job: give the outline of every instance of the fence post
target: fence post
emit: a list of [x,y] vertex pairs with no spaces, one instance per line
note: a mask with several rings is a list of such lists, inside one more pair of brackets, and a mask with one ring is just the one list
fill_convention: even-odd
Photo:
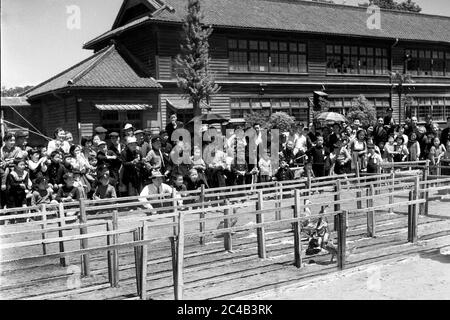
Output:
[[[108,274],[108,279],[110,283],[111,287],[114,287],[114,267],[112,254],[112,250],[108,250],[107,253]],[[112,221],[107,221],[106,225],[107,227],[107,232],[111,232],[113,230]],[[107,239],[107,245],[109,246],[113,243],[112,236],[108,234]]]
[[[42,207],[42,218],[43,222],[42,225],[42,229],[45,230],[47,227],[47,211],[46,204],[43,204]],[[42,245],[43,252],[43,256],[47,254],[46,245],[44,242]],[[46,239],[46,235],[45,231],[43,231],[41,235],[42,240],[44,240]]]
[[176,223],[176,215],[178,211],[178,201],[176,199],[176,192],[175,188],[172,188],[172,197],[173,201],[172,205],[174,208],[174,214],[175,214],[172,219],[174,224],[173,227],[173,235],[175,236],[177,232],[175,223]]
[[311,192],[312,184],[311,174],[309,170],[308,172],[307,179],[308,198],[311,196]]
[[[232,233],[230,232],[228,232],[224,234],[224,249],[227,251],[232,251]],[[227,206],[224,211],[224,228],[226,229],[230,227],[231,227],[230,219],[226,217],[230,214],[230,210]],[[225,201],[225,205],[228,206],[230,205],[230,202],[227,198]]]
[[[427,181],[426,188],[427,190],[430,186],[429,182],[428,184],[430,172],[430,160],[427,160],[426,164],[426,168],[425,173],[426,173],[426,177],[425,181]],[[425,194],[425,201],[426,199],[425,206],[425,215],[427,215],[428,217],[429,211],[429,191],[426,191]]]
[[[298,220],[294,222],[294,256],[295,260],[294,264],[297,268],[301,268],[302,266],[302,258],[301,254],[302,252],[301,235],[300,220]],[[299,218],[301,215],[301,199],[300,190],[295,190],[295,201],[294,218]]]
[[[275,204],[275,208],[280,207],[282,206],[283,194],[283,186],[280,182],[276,182],[276,186],[280,188],[278,189],[277,190],[277,200],[278,200]],[[276,210],[275,213],[275,220],[281,220],[281,210]]]
[[[337,202],[341,200],[341,181],[337,179],[336,184],[334,190],[335,192],[334,201]],[[337,231],[338,229],[338,217],[336,214],[334,217],[334,231]],[[339,212],[341,209],[341,204],[339,203],[335,203],[334,206],[334,212]]]
[[[356,172],[357,184],[359,185],[361,183],[360,176],[360,170],[359,161],[356,161]],[[362,204],[361,200],[357,200],[357,209],[362,209]],[[361,198],[361,192],[359,188],[358,191],[356,193],[356,197],[357,199]]]
[[[375,229],[376,231],[375,224],[376,224],[375,219],[375,210],[371,209],[373,210],[367,211],[367,226],[368,236],[371,237],[375,237]],[[371,184],[367,191],[369,197],[373,197],[375,193],[375,189],[374,184]],[[367,207],[369,208],[373,208],[374,206],[374,202],[373,198],[368,198],[367,203]]]
[[[119,256],[118,251],[119,250],[115,249],[112,252],[113,272],[113,287],[118,287],[119,285]],[[112,226],[113,230],[118,230],[118,211],[114,210],[112,214]],[[113,235],[112,239],[114,245],[119,243],[118,235]]]
[[[61,227],[65,226],[65,219],[64,204],[62,203],[59,204],[58,216],[59,222],[58,221],[58,226]],[[60,260],[60,264],[61,266],[66,267],[67,265],[67,257],[61,257]],[[62,241],[60,242],[59,243],[59,249],[60,253],[63,253],[65,251],[64,246],[64,242]],[[63,230],[59,230],[61,231],[58,231],[58,235],[61,239],[63,236]]]
[[[418,214],[417,216],[418,211],[418,207],[417,203],[415,204],[410,204],[408,207],[408,242],[414,243],[417,241],[418,233]],[[414,186],[409,195],[409,201],[417,201],[419,198],[418,194],[419,186],[419,177],[416,177],[414,182]]]
[[[391,179],[391,187],[389,189],[391,194],[389,196],[389,204],[394,204],[394,197],[393,193],[395,192],[395,173],[393,172],[391,172],[390,181]],[[389,207],[389,213],[394,213],[393,208],[391,207]]]
[[345,268],[346,250],[346,240],[347,220],[348,211],[343,211],[338,215],[339,217],[339,228],[337,233],[338,235],[338,255],[337,253],[338,267],[341,271]]
[[[377,167],[377,175],[380,175],[382,174],[382,168],[380,163]],[[377,188],[381,186],[381,184],[382,178],[379,176],[377,178]],[[381,192],[382,191],[378,189],[376,192],[376,195],[379,195]]]
[[183,274],[184,252],[184,213],[180,210],[178,218],[178,231],[177,252],[177,266],[176,270],[177,278],[176,291],[175,300],[183,300]]
[[[147,244],[143,244],[145,245],[142,245],[141,268],[141,289],[140,296],[141,300],[147,300],[147,272],[148,252],[148,248]],[[147,221],[144,220],[143,223],[142,230],[142,234],[141,236],[142,240],[146,240],[146,235],[148,230]]]
[[[259,258],[264,259],[266,258],[266,253],[265,234],[265,230],[264,226],[261,226],[257,228],[257,236],[258,250],[258,254]],[[263,205],[263,196],[262,191],[258,191],[258,192],[257,212],[263,210],[264,206]],[[261,213],[256,213],[256,224],[260,224],[264,223],[264,215]]]
[[[142,247],[140,246],[134,246],[135,264],[136,281],[137,289],[137,295],[140,296],[142,286],[141,283],[141,269],[142,265],[141,260],[142,256],[141,255]],[[141,240],[141,227],[139,227],[134,231],[133,232],[133,241],[136,242],[140,240]]]
[[[86,277],[90,276],[90,258],[89,254],[86,254],[81,256],[82,262],[83,273]],[[85,203],[85,199],[80,199],[80,223],[84,225],[87,221],[86,208]],[[83,249],[87,249],[88,247],[88,239],[82,239],[81,242],[81,248]],[[80,234],[82,235],[87,234],[87,229],[86,227],[82,227],[81,229],[80,227]]]
[[170,239],[171,247],[172,265],[173,277],[174,295],[174,299],[177,300],[177,290],[178,286],[177,275],[177,248],[176,246],[177,244],[175,236],[173,236],[168,239]]
[[[205,208],[205,203],[204,205],[205,197],[205,186],[203,183],[201,186],[201,192],[200,199],[202,210]],[[203,232],[205,229],[205,222],[202,220],[199,227],[200,232]],[[205,242],[205,239],[203,235],[201,235],[200,238],[200,243],[202,246]],[[200,219],[204,219],[205,218],[205,214],[203,210],[200,214]]]

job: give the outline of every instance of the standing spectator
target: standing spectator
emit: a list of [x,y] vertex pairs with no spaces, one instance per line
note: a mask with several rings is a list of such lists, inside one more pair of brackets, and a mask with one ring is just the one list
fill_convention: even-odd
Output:
[[147,155],[148,153],[151,149],[150,145],[145,140],[144,130],[136,130],[134,133],[135,136],[137,141],[138,149],[141,154],[142,159],[144,159]]
[[378,154],[375,150],[375,146],[372,144],[368,144],[367,167],[367,173],[378,173],[378,169],[380,165],[383,161],[380,154]]
[[[160,200],[166,194],[173,194],[174,189],[170,186],[164,183],[163,184],[164,176],[158,171],[153,171],[150,178],[152,183],[144,187],[140,195],[143,198],[139,198],[139,201],[144,202],[144,206],[148,209],[152,209],[155,207],[161,207],[165,205],[161,202],[159,205],[158,203],[152,204],[146,203],[148,202],[147,197],[154,195],[159,195]],[[175,198],[181,199],[181,198],[178,192],[175,192]],[[178,203],[180,206],[183,202],[179,199]],[[154,200],[155,198],[153,197],[149,200]]]
[[21,149],[15,146],[16,141],[15,136],[11,133],[7,133],[3,138],[3,145],[0,150],[0,167],[1,189],[1,209],[6,205],[7,193],[7,184],[6,186],[7,177],[14,166],[14,159],[19,158],[21,153]]
[[392,135],[390,135],[388,139],[388,141],[384,146],[383,153],[384,151],[384,158],[385,158],[387,162],[394,162],[394,154],[396,153],[395,146],[396,148],[395,143],[394,136]]
[[28,159],[29,153],[32,149],[28,144],[29,135],[27,131],[18,131],[15,136],[16,137],[16,141],[15,145],[19,148],[21,149],[20,158]]
[[363,129],[359,129],[356,134],[356,138],[350,142],[350,149],[352,157],[352,170],[354,170],[358,167],[361,171],[365,171],[365,158],[367,154],[367,144],[365,140],[365,132]]
[[88,137],[82,137],[81,141],[82,151],[83,154],[86,159],[89,159],[90,156],[96,156],[96,150],[94,150],[93,145],[92,138]]
[[417,134],[414,132],[413,132],[410,137],[408,144],[409,157],[409,161],[419,161],[421,153],[421,150],[419,142],[417,140]]
[[135,128],[130,124],[129,123],[124,126],[124,141],[127,145],[127,140],[130,138],[134,137],[134,132]]
[[317,139],[317,144],[308,150],[308,162],[312,165],[312,169],[315,177],[322,177],[326,175],[325,168],[326,161],[330,154],[328,150],[323,146],[324,140],[320,135]]
[[140,154],[137,150],[137,142],[135,137],[129,137],[127,140],[127,146],[121,155],[123,167],[123,173],[122,182],[126,187],[128,196],[134,196],[138,195],[140,190],[141,174],[141,167],[140,165],[141,161]]
[[169,159],[167,155],[161,150],[162,145],[160,136],[154,136],[151,141],[152,145],[152,149],[148,153],[146,157],[146,166],[148,171],[150,172],[154,170],[159,170],[163,175],[167,176],[170,170]]
[[97,135],[101,141],[105,141],[106,139],[106,135],[108,131],[104,127],[100,126],[98,127],[96,127],[94,131],[95,131],[95,135]]
[[108,144],[107,143],[108,150],[109,150],[113,151],[116,155],[120,155],[125,148],[125,146],[120,140],[119,133],[115,132],[113,132],[108,136],[110,136],[110,140]]
[[334,151],[333,151],[335,159],[334,160],[334,173],[338,175],[346,174],[350,173],[351,169],[351,161],[352,159],[350,154],[346,146],[343,142],[344,141],[338,140],[334,145]]
[[172,141],[172,135],[175,130],[183,127],[183,123],[177,120],[177,116],[174,112],[170,117],[170,121],[166,126],[165,130],[167,133],[168,137],[168,141]]
[[403,136],[399,135],[396,138],[395,149],[395,153],[393,157],[394,162],[405,162],[409,155],[409,153],[408,149],[404,143],[404,139]]
[[442,130],[440,138],[441,142],[445,147],[450,139],[450,116],[448,116],[447,119],[447,127]]
[[381,142],[386,142],[388,139],[388,135],[387,130],[386,130],[384,125],[384,121],[382,117],[379,117],[377,121],[377,124],[374,129],[374,142],[377,146]]
[[[206,181],[206,177],[205,173],[206,169],[206,165],[202,157],[201,156],[201,151],[199,147],[198,146],[194,146],[194,154],[192,158],[192,168],[196,170],[198,177],[199,175],[200,180],[202,180]],[[191,168],[190,173],[193,172]]]
[[395,121],[393,117],[393,109],[392,107],[388,107],[386,111],[386,115],[384,118],[384,124],[388,129],[388,134],[389,134],[393,133],[389,130],[395,126]]
[[436,166],[436,165],[440,165],[440,162],[446,151],[445,146],[441,144],[439,138],[434,138],[433,143],[433,144],[430,149],[429,156],[430,161],[431,159],[431,165]]
[[68,131],[65,131],[65,139],[69,145],[70,146],[74,145],[74,141],[72,133]]
[[47,148],[47,155],[51,155],[53,151],[60,150],[64,153],[69,153],[70,146],[68,142],[65,139],[65,133],[64,129],[60,128],[56,128],[54,132],[54,139],[49,142]]
[[326,145],[329,150],[331,150],[333,149],[335,144],[341,139],[341,135],[340,133],[341,129],[339,123],[334,123],[332,127],[332,132],[329,137],[328,140],[328,144]]
[[269,152],[266,149],[262,157],[259,161],[258,165],[259,171],[260,182],[269,182],[272,180],[273,170]]

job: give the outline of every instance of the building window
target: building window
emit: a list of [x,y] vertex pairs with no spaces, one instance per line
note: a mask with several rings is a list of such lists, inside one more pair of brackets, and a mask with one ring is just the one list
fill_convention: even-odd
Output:
[[230,100],[231,112],[231,119],[240,119],[244,118],[246,114],[253,112],[260,112],[267,116],[276,112],[284,112],[296,118],[296,120],[305,122],[308,121],[308,117],[309,107],[307,98],[271,98],[273,99],[265,98],[264,99],[258,98],[233,98]]
[[257,72],[303,73],[307,73],[306,45],[304,43],[280,41],[269,41],[229,39],[228,44],[230,71]]
[[425,122],[428,115],[432,115],[434,121],[440,122],[444,122],[449,115],[450,117],[450,98],[438,97],[417,97],[413,99],[412,106],[412,116],[416,116],[419,122]]
[[101,122],[102,126],[106,128],[110,132],[121,132],[125,123],[130,123],[136,128],[142,128],[142,123],[141,119],[142,111],[101,111]]
[[[346,97],[342,98],[329,98],[328,100],[330,104],[330,111],[340,113],[346,115],[349,111],[353,104],[354,97]],[[376,110],[377,117],[385,115],[387,109],[390,105],[390,98],[367,98],[369,104],[373,106]]]
[[407,64],[407,72],[413,75],[424,76],[450,76],[450,53],[446,53],[442,51],[420,50],[412,49],[410,50],[406,50],[406,54],[410,55],[410,59]]
[[327,63],[327,73],[334,74],[376,74],[383,75],[387,73],[389,69],[388,60],[388,54],[387,49],[381,48],[363,47],[340,45],[326,45]]

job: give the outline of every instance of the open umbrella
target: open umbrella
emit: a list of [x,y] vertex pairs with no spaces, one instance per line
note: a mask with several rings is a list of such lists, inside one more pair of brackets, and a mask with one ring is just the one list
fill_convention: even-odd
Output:
[[324,113],[320,113],[316,118],[316,120],[324,121],[337,122],[347,122],[347,119],[341,114],[334,112],[322,112]]
[[206,113],[199,116],[194,117],[193,119],[188,122],[188,123],[192,123],[196,121],[200,121],[203,123],[211,124],[214,123],[224,123],[229,121],[229,120],[219,114],[210,113]]

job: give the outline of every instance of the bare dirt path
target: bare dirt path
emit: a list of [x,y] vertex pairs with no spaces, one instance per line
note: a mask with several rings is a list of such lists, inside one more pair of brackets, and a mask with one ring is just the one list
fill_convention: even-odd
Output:
[[305,299],[318,300],[335,300],[339,299],[348,300],[393,300],[404,299],[409,300],[426,299],[450,300],[450,246],[432,253],[422,254],[383,262],[331,274],[321,278],[274,289],[251,295],[240,297],[238,299],[259,300],[301,300]]

